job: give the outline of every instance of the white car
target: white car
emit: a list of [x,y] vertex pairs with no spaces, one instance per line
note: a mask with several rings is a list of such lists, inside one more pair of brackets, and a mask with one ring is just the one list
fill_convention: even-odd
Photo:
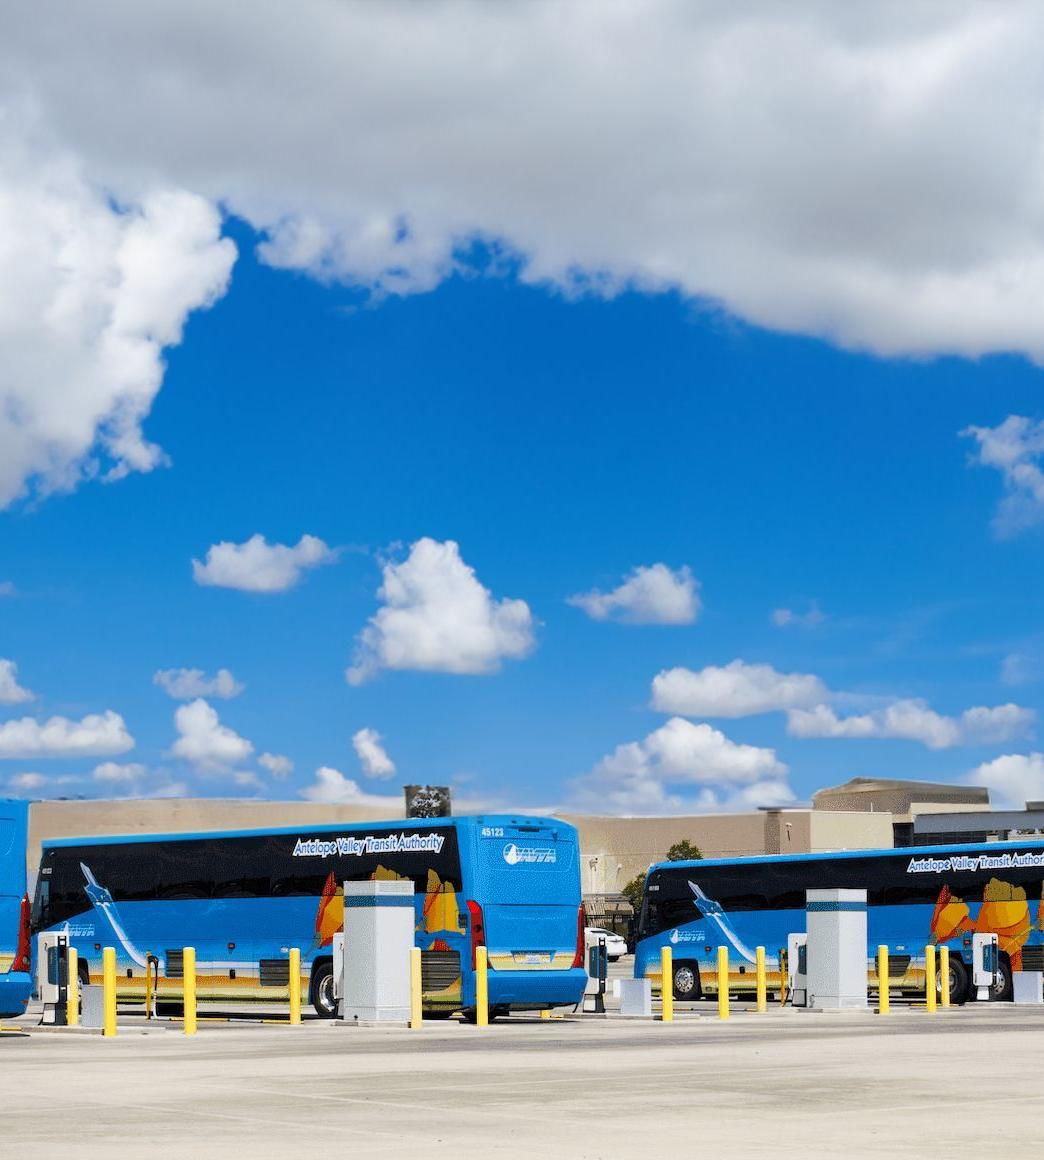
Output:
[[597,927],[585,927],[586,945],[589,947],[598,945],[599,941],[604,939],[608,961],[614,962],[629,952],[626,941],[623,937],[605,928]]

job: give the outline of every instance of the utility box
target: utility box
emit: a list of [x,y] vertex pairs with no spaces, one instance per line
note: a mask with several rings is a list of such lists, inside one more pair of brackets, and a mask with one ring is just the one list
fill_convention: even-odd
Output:
[[811,1009],[866,1009],[868,1005],[867,988],[867,894],[865,890],[841,889],[818,889],[806,891],[807,963],[807,1006]]
[[1013,1001],[1015,1005],[1039,1005],[1044,1004],[1044,973],[1037,971],[1018,971],[1013,973]]
[[620,1014],[626,1016],[635,1016],[652,1017],[652,993],[651,982],[647,977],[638,979],[619,979]]
[[342,1020],[347,1023],[408,1023],[410,1016],[410,960],[415,941],[414,887],[412,881],[377,880],[344,883],[344,931]]
[[85,1028],[102,1028],[104,1024],[104,988],[99,985],[85,985],[80,987],[81,1010],[80,1025]]

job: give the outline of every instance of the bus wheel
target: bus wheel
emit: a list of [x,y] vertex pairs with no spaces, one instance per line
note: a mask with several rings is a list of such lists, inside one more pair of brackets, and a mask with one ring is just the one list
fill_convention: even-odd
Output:
[[1010,965],[1006,956],[1002,955],[999,961],[997,979],[996,983],[990,988],[989,1001],[1001,1001],[1008,1002],[1013,999],[1013,980]]
[[327,961],[316,966],[312,973],[310,991],[310,999],[315,1010],[320,1017],[329,1018],[335,1018],[337,1014],[337,1004],[334,995],[334,982],[332,962]]
[[699,999],[701,995],[701,987],[698,968],[693,962],[681,961],[674,965],[673,972],[673,990],[674,998],[682,1001]]
[[[962,960],[955,955],[951,953],[949,964],[949,984],[950,1002],[954,1005],[961,1005],[966,1001],[968,993],[968,972]],[[941,994],[943,981],[940,976],[937,986],[937,991]]]

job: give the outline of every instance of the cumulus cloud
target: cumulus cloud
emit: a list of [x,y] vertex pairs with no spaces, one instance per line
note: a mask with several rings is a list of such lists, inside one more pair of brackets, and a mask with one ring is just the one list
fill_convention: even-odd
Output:
[[802,738],[846,738],[903,739],[919,742],[934,750],[965,744],[983,744],[1001,742],[1030,735],[1035,719],[1035,712],[1011,703],[993,707],[974,707],[964,711],[959,717],[944,716],[933,710],[921,699],[908,698],[899,700],[869,713],[842,717],[829,705],[821,704],[809,709],[795,709],[788,712],[787,732],[792,736]]
[[1028,801],[1044,801],[1044,754],[1033,752],[1029,754],[1003,755],[980,765],[968,775],[968,782],[989,788],[996,805],[1022,808]]
[[701,606],[698,594],[698,584],[687,565],[673,571],[664,563],[636,567],[618,587],[607,593],[596,590],[571,596],[567,602],[581,609],[591,618],[597,620],[613,619],[632,624],[689,624],[696,620]]
[[381,736],[377,731],[371,728],[362,728],[353,735],[352,743],[365,777],[378,779],[392,777],[396,771],[396,766],[384,749]]
[[599,293],[672,287],[767,327],[813,334],[883,353],[1022,351],[1043,358],[1044,245],[1038,215],[1044,81],[1036,48],[1044,34],[1044,11],[1027,0],[999,5],[764,3],[711,5],[665,0],[644,3],[433,0],[425,4],[338,4],[300,0],[290,28],[275,10],[258,8],[244,37],[241,8],[228,0],[160,6],[101,0],[90,5],[14,6],[0,43],[0,101],[28,100],[56,136],[82,153],[96,179],[118,192],[159,185],[190,188],[265,230],[264,261],[388,292],[424,291],[458,268],[469,239],[488,239],[514,257],[525,280]]
[[0,704],[17,704],[26,702],[34,699],[34,693],[19,685],[17,678],[17,665],[9,659],[0,659]]
[[207,550],[205,562],[192,559],[193,578],[197,584],[260,593],[273,593],[286,591],[297,584],[306,570],[333,563],[338,556],[320,538],[305,533],[296,545],[269,544],[261,534],[255,534],[243,543],[223,542],[213,545]]
[[797,627],[810,628],[822,623],[827,618],[816,601],[812,601],[806,611],[798,612],[792,609],[783,607],[775,609],[771,615],[771,621],[778,628]]
[[38,772],[25,772],[10,776],[3,785],[6,791],[19,795],[30,794],[42,789],[50,782],[50,778]]
[[993,521],[994,530],[1000,538],[1009,537],[1041,521],[1044,517],[1044,472],[1041,468],[1041,458],[1044,454],[1044,422],[1031,420],[1025,416],[1010,415],[995,428],[970,426],[960,433],[974,439],[978,445],[972,462],[1000,471],[1006,493],[999,505]]
[[695,724],[675,716],[640,741],[622,744],[572,785],[573,798],[580,806],[613,813],[640,813],[677,812],[681,809],[715,809],[742,800],[748,804],[781,804],[794,798],[785,780],[788,768],[771,749],[739,744],[705,723]]
[[217,712],[204,699],[197,699],[176,709],[174,718],[175,726],[179,735],[172,748],[174,755],[188,762],[201,771],[220,773],[247,759],[253,753],[253,745],[230,728],[221,724]]
[[459,674],[486,674],[498,670],[502,660],[524,658],[534,648],[533,619],[529,606],[522,599],[495,599],[461,558],[458,545],[452,541],[439,542],[426,537],[414,542],[405,561],[385,564],[378,596],[384,603],[359,635],[354,662],[345,674],[350,684],[361,684],[382,669],[438,671]]
[[206,199],[162,182],[139,191],[125,187],[116,201],[107,187],[87,180],[75,158],[30,128],[21,104],[0,99],[0,210],[0,510],[31,491],[41,495],[73,489],[84,478],[118,479],[131,472],[148,472],[165,461],[162,451],[147,440],[142,427],[163,380],[163,350],[180,342],[186,318],[194,310],[208,306],[225,291],[235,254],[234,243],[220,237],[220,214]]
[[95,767],[92,773],[92,778],[96,781],[115,786],[135,786],[147,775],[147,767],[140,763],[118,763],[109,761],[102,763]]
[[60,716],[53,716],[43,722],[29,717],[7,721],[0,725],[0,758],[61,758],[117,755],[134,747],[134,741],[120,715],[110,710],[100,714],[89,714],[78,721]]
[[246,686],[236,680],[229,670],[221,668],[211,678],[200,669],[178,668],[158,671],[154,674],[153,682],[164,690],[170,697],[180,700],[187,700],[203,697],[216,697],[222,699],[231,699],[241,694]]
[[734,718],[812,705],[829,697],[827,688],[817,676],[799,673],[781,673],[768,664],[750,664],[737,659],[722,667],[712,666],[696,671],[681,667],[662,671],[652,681],[652,706],[659,711],[690,716]]
[[348,804],[372,807],[387,813],[390,818],[403,813],[403,799],[397,795],[374,795],[363,791],[355,780],[347,777],[335,768],[323,766],[317,769],[314,783],[300,791],[301,796],[311,801],[335,804]]
[[258,759],[258,763],[274,777],[280,779],[286,778],[293,772],[294,764],[291,759],[284,755],[263,752]]

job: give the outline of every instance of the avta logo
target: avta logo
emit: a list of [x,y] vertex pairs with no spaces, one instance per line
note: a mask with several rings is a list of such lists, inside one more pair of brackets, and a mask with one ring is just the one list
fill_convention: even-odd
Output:
[[556,862],[556,853],[554,849],[526,847],[519,846],[514,843],[509,843],[504,846],[502,853],[506,863],[513,866],[520,863],[533,864],[552,864]]

